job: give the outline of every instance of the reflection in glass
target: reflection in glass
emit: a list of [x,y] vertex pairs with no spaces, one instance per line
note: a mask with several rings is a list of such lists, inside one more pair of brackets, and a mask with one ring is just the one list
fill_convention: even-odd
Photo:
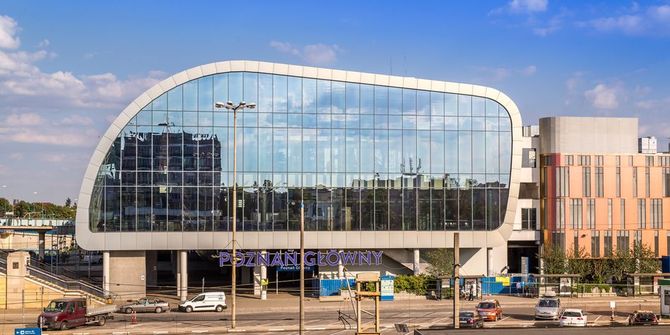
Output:
[[238,229],[248,231],[295,231],[299,225],[299,202],[305,200],[307,230],[335,231],[370,230],[490,230],[499,227],[506,209],[511,165],[512,142],[511,121],[506,110],[493,100],[464,95],[248,72],[235,72],[199,78],[176,87],[147,105],[123,129],[113,142],[97,175],[90,204],[90,225],[93,232],[178,231],[229,231],[233,204],[228,200],[231,192],[233,132],[232,113],[212,108],[214,101],[256,101],[257,110],[246,110],[238,115],[237,141],[238,145]]

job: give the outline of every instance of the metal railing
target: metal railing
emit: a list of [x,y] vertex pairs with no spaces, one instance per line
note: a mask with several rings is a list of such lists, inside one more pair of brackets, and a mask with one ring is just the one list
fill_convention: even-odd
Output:
[[[79,279],[71,278],[68,274],[72,275],[74,272],[68,271],[61,268],[60,273],[55,273],[50,271],[50,265],[45,263],[41,263],[31,259],[31,263],[27,267],[27,274],[37,279],[67,291],[80,291],[97,298],[104,299],[105,295],[101,287],[99,287],[92,283]],[[7,266],[6,259],[8,253],[5,251],[0,251],[0,269],[6,271]]]

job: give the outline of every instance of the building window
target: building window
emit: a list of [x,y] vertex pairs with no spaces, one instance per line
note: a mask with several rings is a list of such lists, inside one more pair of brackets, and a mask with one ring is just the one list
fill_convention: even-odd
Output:
[[616,196],[617,198],[621,197],[621,168],[617,166],[616,171]]
[[590,166],[591,164],[591,156],[587,155],[580,155],[579,157],[580,161],[580,165],[585,166]]
[[595,228],[596,220],[596,216],[595,199],[588,199],[587,208],[587,228],[589,229],[593,229]]
[[646,199],[638,199],[638,217],[637,215],[638,221],[638,229],[645,229],[646,227]]
[[669,232],[667,233],[666,234],[666,255],[670,255],[670,232]]
[[596,197],[603,197],[604,195],[604,190],[603,171],[603,167],[596,167]]
[[651,209],[650,213],[651,217],[651,225],[652,229],[663,229],[663,204],[662,199],[651,199]]
[[574,166],[574,156],[572,155],[567,155],[566,158],[566,165],[572,166],[573,164]]
[[612,229],[613,223],[613,208],[612,199],[607,199],[607,211],[608,218],[607,216],[608,222],[608,229]]
[[633,197],[638,197],[638,187],[637,168],[635,167],[634,166],[632,171],[633,173],[632,178],[633,178],[632,182],[633,190]]
[[[605,231],[604,242],[604,253],[605,257],[611,257],[612,255],[613,248],[612,243],[612,232],[608,230],[609,231]],[[669,238],[670,240],[670,235]]]
[[582,199],[571,199],[571,220],[572,228],[575,229],[581,229],[582,227],[582,216],[583,214]]
[[579,245],[579,233],[576,231],[574,231],[573,234],[573,254],[576,258],[576,255],[579,255],[580,248]]
[[626,229],[626,219],[625,221],[626,214],[625,203],[625,199],[620,199],[620,229]]
[[651,168],[647,167],[645,169],[645,189],[646,197],[650,197],[650,169]]
[[645,166],[650,167],[648,166],[653,166],[654,158],[653,156],[645,156]]
[[619,167],[621,166],[621,156],[617,155],[616,158],[616,166]]
[[564,203],[564,199],[556,199],[556,224],[558,229],[562,229],[565,228],[565,222]]
[[634,160],[633,156],[628,156],[628,165],[632,167],[633,165],[634,167]]
[[552,242],[554,246],[558,248],[558,249],[565,250],[565,233],[561,231],[553,231],[552,234]]
[[654,234],[654,253],[655,257],[659,257],[659,231],[655,231]]
[[536,208],[522,208],[522,230],[536,230]]
[[591,168],[589,167],[583,167],[583,181],[583,188],[582,186],[583,192],[583,197],[590,197],[591,195]]
[[663,168],[663,177],[664,195],[666,197],[670,197],[670,168],[666,168]]
[[629,232],[627,231],[618,231],[617,234],[617,251],[620,252],[625,252],[629,251],[630,247],[629,246]]
[[591,257],[596,257],[594,258],[600,257],[600,236],[599,231],[593,230],[591,233]]
[[570,182],[569,175],[569,167],[557,167],[556,182],[557,187],[556,190],[556,197],[565,197],[569,196],[569,186]]
[[532,148],[523,148],[522,151],[523,158],[522,163],[522,167],[527,168],[535,168],[536,166],[536,149]]
[[603,166],[603,162],[604,160],[602,155],[596,155],[595,158],[595,165],[598,166]]

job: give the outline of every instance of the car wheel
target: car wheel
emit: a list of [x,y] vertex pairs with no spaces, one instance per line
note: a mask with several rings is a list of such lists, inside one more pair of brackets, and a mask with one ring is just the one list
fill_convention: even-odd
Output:
[[59,329],[62,330],[66,330],[68,329],[68,325],[66,321],[63,321],[60,325]]
[[127,314],[131,314],[133,311],[133,309],[129,307],[125,308],[124,312]]
[[185,312],[187,313],[191,313],[193,310],[194,309],[190,306],[188,306],[185,308]]
[[215,311],[218,312],[222,312],[224,308],[222,307],[224,306],[219,305],[217,307],[216,305]]
[[99,322],[97,322],[99,326],[104,326],[106,323],[106,319],[105,317],[101,317],[98,321]]
[[162,312],[162,308],[160,307],[156,307],[155,309],[155,313],[160,313]]

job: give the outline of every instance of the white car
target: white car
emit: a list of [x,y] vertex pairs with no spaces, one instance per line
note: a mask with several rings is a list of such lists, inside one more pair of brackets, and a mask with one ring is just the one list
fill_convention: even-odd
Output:
[[587,317],[585,313],[580,309],[565,309],[561,315],[559,325],[562,327],[566,326],[587,327]]
[[191,299],[179,304],[179,310],[184,311],[188,313],[195,311],[212,311],[221,312],[227,308],[225,294],[224,292],[209,292],[205,293],[202,293],[198,295]]

